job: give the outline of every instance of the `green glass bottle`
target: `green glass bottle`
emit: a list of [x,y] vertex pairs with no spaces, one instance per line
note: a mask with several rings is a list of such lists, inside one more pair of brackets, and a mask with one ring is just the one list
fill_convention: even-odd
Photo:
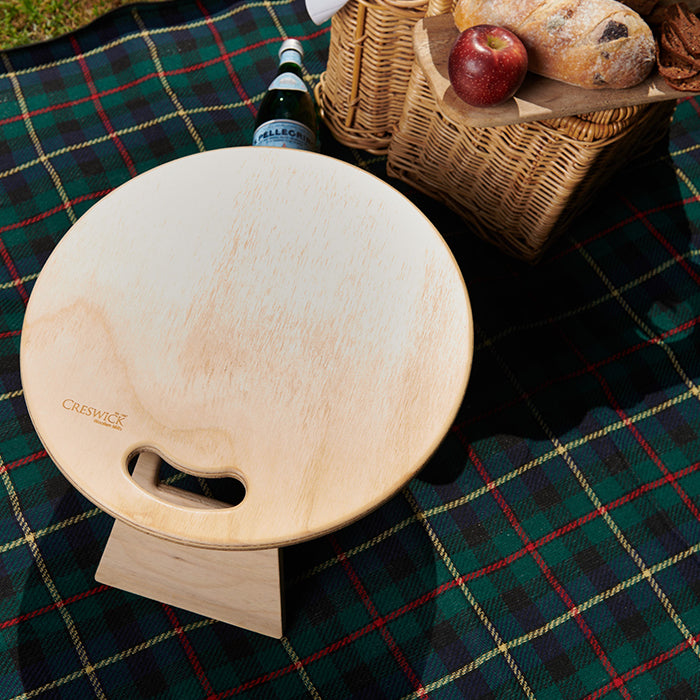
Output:
[[318,150],[316,114],[312,97],[303,81],[301,68],[303,55],[302,43],[295,39],[287,39],[282,44],[279,51],[279,67],[276,75],[263,99],[256,119],[252,145],[294,148],[313,151]]

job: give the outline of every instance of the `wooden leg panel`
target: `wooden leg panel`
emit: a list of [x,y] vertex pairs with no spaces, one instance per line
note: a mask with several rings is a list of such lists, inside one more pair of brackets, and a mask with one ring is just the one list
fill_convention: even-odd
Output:
[[97,581],[114,587],[269,636],[279,638],[283,633],[283,606],[281,584],[280,550],[276,549],[254,550],[213,550],[189,546],[158,538],[116,520],[95,576]]

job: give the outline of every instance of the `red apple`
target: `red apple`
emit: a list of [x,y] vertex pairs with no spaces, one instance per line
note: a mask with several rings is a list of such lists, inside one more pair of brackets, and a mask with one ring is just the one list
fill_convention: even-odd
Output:
[[452,47],[448,60],[448,72],[450,81],[457,95],[469,105],[480,107],[491,106],[504,102],[515,94],[524,80],[527,71],[528,59],[526,48],[520,39],[511,31],[503,27],[483,24],[471,27],[460,33]]

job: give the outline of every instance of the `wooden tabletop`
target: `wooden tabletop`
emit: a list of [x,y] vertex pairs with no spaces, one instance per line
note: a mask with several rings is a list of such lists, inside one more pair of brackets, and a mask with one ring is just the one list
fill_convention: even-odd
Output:
[[698,92],[682,92],[669,87],[656,70],[639,85],[625,89],[584,89],[528,73],[523,84],[514,97],[499,105],[486,108],[471,107],[459,98],[450,84],[447,65],[450,51],[459,33],[451,13],[421,19],[414,28],[414,46],[416,59],[424,73],[429,86],[441,112],[454,121],[472,127],[494,127],[523,122],[536,121],[689,97]]
[[[444,240],[420,211],[396,190],[361,169],[322,155],[289,150],[245,147],[217,150],[176,160],[134,178],[98,202],[70,229],[49,258],[34,287],[25,318],[21,348],[22,381],[29,412],[48,453],[70,481],[100,508],[139,529],[176,541],[217,548],[261,548],[294,543],[333,530],[358,518],[388,499],[422,467],[449,429],[463,398],[471,366],[473,338],[470,304],[463,278]],[[185,473],[207,477],[234,476],[246,486],[241,504],[227,509],[173,502],[128,474],[128,460],[141,451],[157,454]]]

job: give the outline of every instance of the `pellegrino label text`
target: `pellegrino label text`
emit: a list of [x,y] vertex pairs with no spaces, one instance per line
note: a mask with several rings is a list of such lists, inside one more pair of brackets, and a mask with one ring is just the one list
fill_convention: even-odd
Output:
[[309,149],[313,147],[315,142],[315,135],[311,130],[303,124],[290,120],[277,119],[279,120],[272,120],[258,127],[254,133],[253,138],[252,145],[257,146],[271,146],[300,148],[305,149]]
[[64,409],[92,419],[97,424],[117,430],[123,430],[124,424],[127,414],[118,412],[99,409],[89,405],[78,402],[70,398],[65,398],[61,404]]

